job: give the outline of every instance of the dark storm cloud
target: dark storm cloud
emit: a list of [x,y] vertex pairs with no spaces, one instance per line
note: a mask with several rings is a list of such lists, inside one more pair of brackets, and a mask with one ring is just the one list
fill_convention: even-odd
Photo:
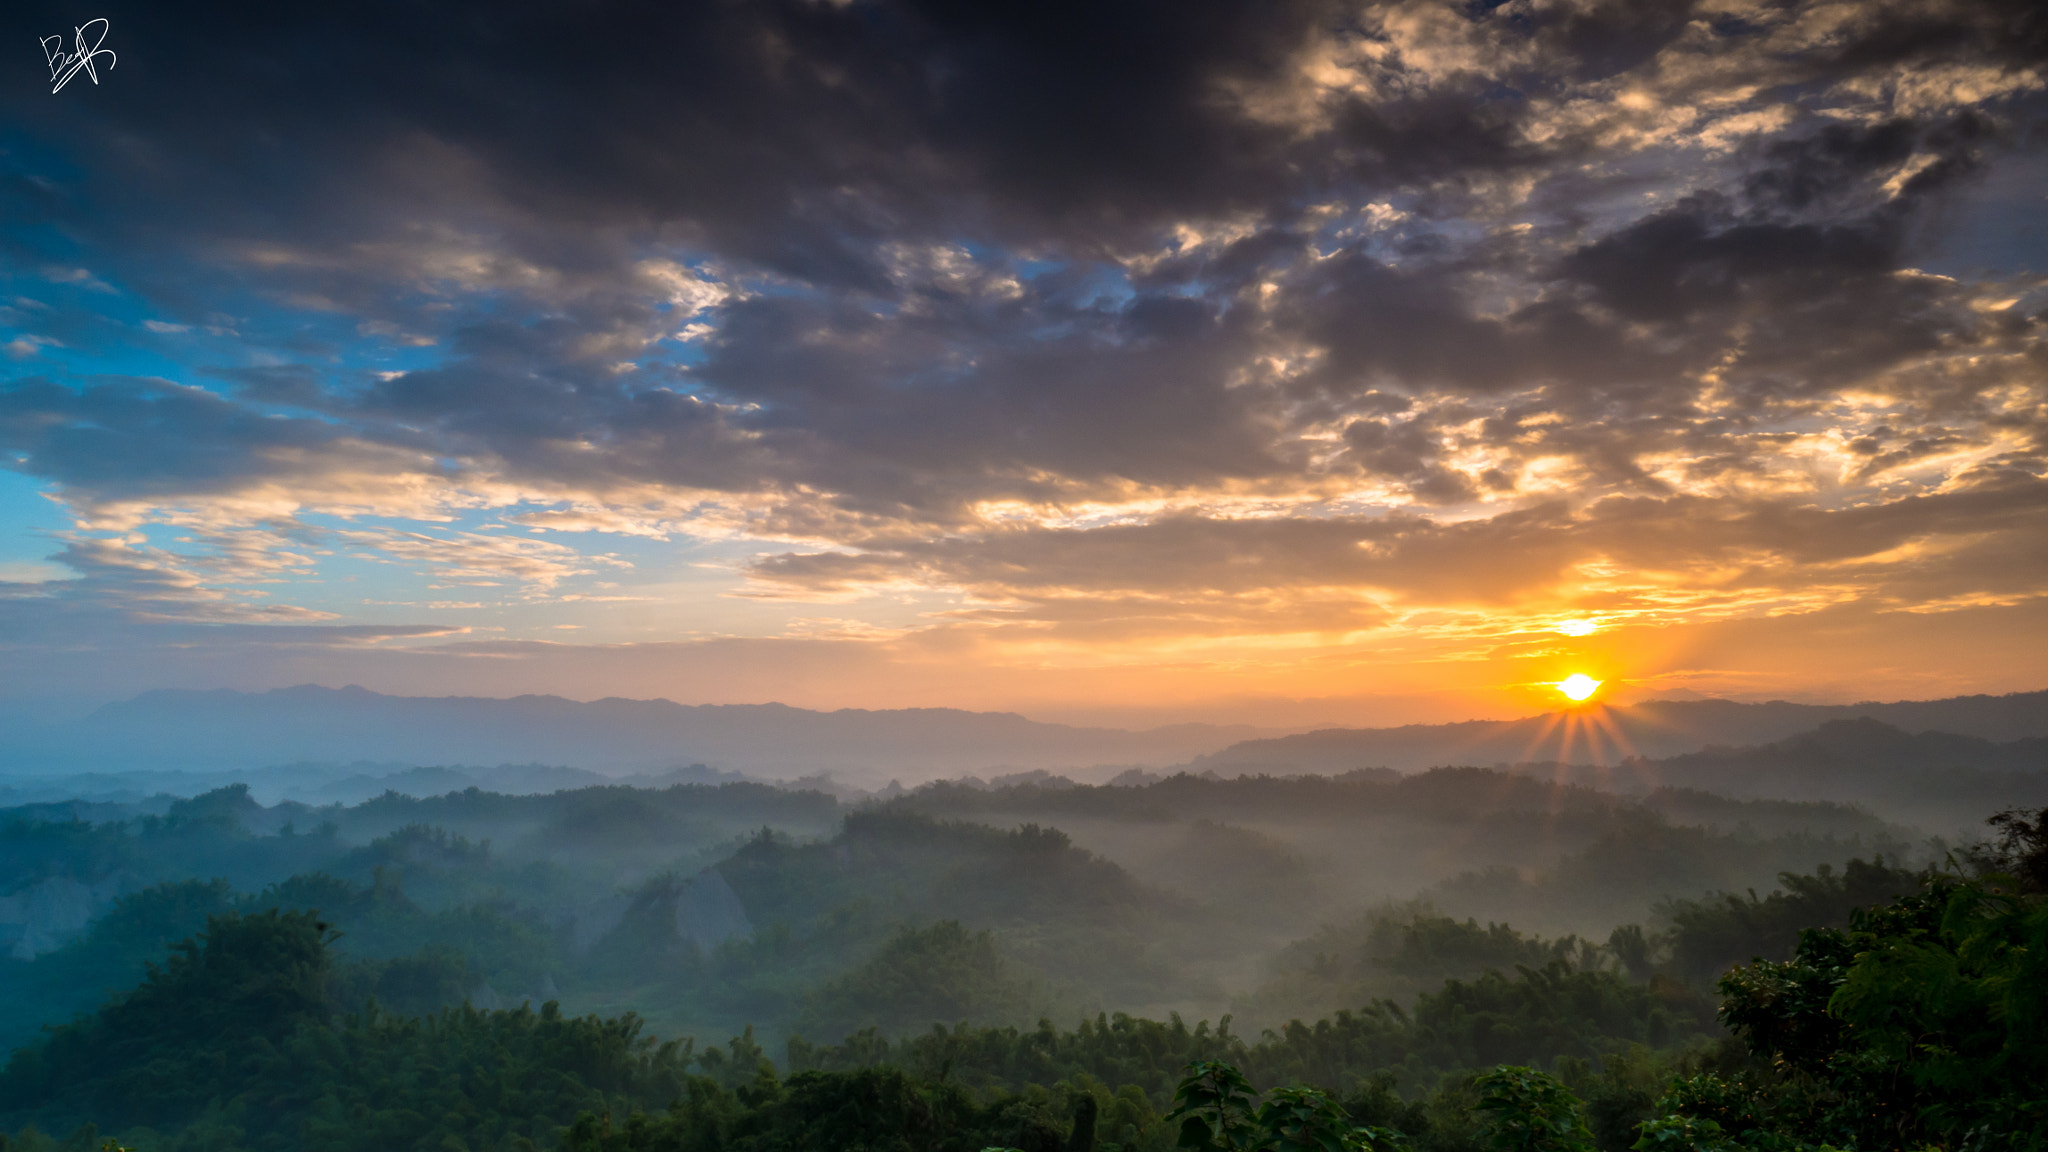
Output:
[[1126,307],[1074,309],[1040,301],[1028,287],[994,316],[975,317],[945,308],[907,320],[770,299],[738,305],[700,374],[721,392],[766,403],[761,420],[772,427],[797,427],[816,447],[791,479],[945,513],[961,499],[1058,490],[1026,474],[1046,471],[1085,490],[1114,478],[1167,486],[1273,473],[1279,467],[1247,419],[1247,399],[1231,393],[1228,374],[1247,353],[1247,335],[1196,300],[1140,296]]
[[[97,86],[85,100],[9,99],[25,132],[114,179],[10,186],[18,209],[83,224],[352,241],[388,222],[375,215],[453,197],[502,200],[479,210],[511,252],[574,274],[616,262],[618,230],[672,224],[696,231],[722,250],[817,281],[882,287],[869,242],[995,226],[1099,241],[1129,238],[1162,221],[1242,210],[1285,213],[1303,197],[1540,163],[1586,146],[1572,134],[1532,141],[1527,93],[1647,68],[1694,19],[1686,3],[1469,7],[1470,71],[1395,58],[1381,70],[1402,83],[1373,92],[1298,92],[1300,55],[1314,46],[1385,43],[1387,23],[1433,6],[1286,2],[789,2],[640,6],[359,5],[343,16],[289,6],[114,6],[107,11],[128,50],[123,83]],[[2043,19],[2024,2],[1879,4],[1804,58],[1821,71],[1953,59],[2023,63],[2043,58]],[[9,17],[19,29],[63,25],[62,10],[34,4]],[[1302,97],[1269,115],[1247,115],[1247,104]]]
[[596,357],[563,346],[589,337],[592,327],[566,322],[491,323],[454,332],[443,364],[382,379],[325,406],[329,413],[368,427],[405,427],[456,454],[488,457],[512,479],[603,488],[648,483],[727,491],[803,484],[873,509],[915,509],[918,516],[947,518],[964,499],[1011,493],[1026,470],[1049,470],[1082,486],[1113,476],[1164,484],[1207,482],[1220,473],[1254,475],[1278,470],[1223,378],[1244,352],[1245,338],[1198,300],[1142,296],[1121,307],[1076,307],[1059,301],[1059,287],[1033,284],[993,300],[915,293],[916,312],[886,317],[827,299],[764,296],[731,305],[696,368],[620,374]]
[[1576,8],[1568,7],[1528,19],[1551,58],[1569,62],[1572,77],[1582,80],[1597,80],[1624,73],[1647,62],[1682,33],[1700,6],[1689,0],[1606,0]]
[[1573,252],[1560,271],[1589,288],[1597,302],[1630,320],[1680,324],[1751,301],[1766,306],[1835,295],[1845,286],[1893,271],[1896,244],[1876,222],[1815,226],[1738,219],[1712,198],[1700,197]]
[[[1587,286],[1602,305],[1632,320],[1684,323],[1747,301],[1772,309],[1798,300],[1857,296],[1876,277],[1899,268],[1916,206],[1974,171],[1994,129],[1982,115],[1966,113],[1924,130],[1904,119],[1891,119],[1867,127],[1832,123],[1811,134],[1775,141],[1763,148],[1766,163],[1745,181],[1746,204],[1717,194],[1699,194],[1570,253],[1557,271]],[[1864,206],[1880,185],[1918,154],[1926,162],[1898,183],[1896,194],[1872,209]],[[1816,221],[1799,220],[1796,213],[1847,199],[1854,214]]]
[[339,432],[331,425],[314,421],[269,419],[206,390],[150,379],[117,379],[95,382],[75,391],[40,378],[20,378],[0,392],[0,448],[16,454],[21,468],[86,493],[114,493],[126,498],[228,490],[251,479],[295,475],[300,469],[277,458],[279,449],[295,453],[317,452],[335,445]]
[[[287,237],[296,245],[349,244],[389,228],[392,214],[467,214],[511,254],[572,276],[615,268],[623,231],[674,226],[734,256],[820,282],[884,288],[872,242],[997,228],[1000,236],[1122,242],[1163,221],[1245,210],[1286,215],[1312,197],[1540,164],[1587,147],[1576,134],[1530,139],[1528,94],[1644,67],[1689,25],[1687,4],[1474,7],[1461,17],[1475,57],[1446,70],[1426,60],[1388,59],[1379,91],[1304,90],[1296,69],[1309,48],[1386,43],[1386,25],[1428,5],[1346,5],[1329,0],[1090,3],[790,3],[636,6],[356,5],[344,15],[293,7],[115,5],[106,9],[125,48],[123,79],[70,102],[13,94],[8,109],[29,139],[85,169],[80,180],[9,182],[12,210],[112,235]],[[1830,50],[1829,68],[1968,53],[2027,59],[2040,22],[2020,5],[1879,5]],[[62,8],[35,4],[11,13],[10,28],[61,27]]]
[[[1763,151],[1771,164],[1750,179],[1746,190],[1754,200],[1798,211],[1830,199],[1846,189],[1856,187],[1879,173],[1895,168],[1913,156],[1917,142],[1914,124],[1906,119],[1891,119],[1868,127],[1833,123],[1810,137],[1772,142]],[[1965,122],[1973,126],[1977,121],[1971,116]]]
[[2022,66],[2048,60],[2048,13],[2028,0],[1959,0],[1947,3],[1878,2],[1868,5],[1848,35],[1816,53],[1816,67],[1849,74],[1884,65],[1927,64],[1947,61]]
[[[88,181],[56,197],[37,186],[18,188],[16,205],[85,224],[347,240],[383,223],[372,215],[453,195],[496,197],[519,219],[503,220],[502,241],[526,258],[571,271],[599,269],[618,255],[603,242],[612,229],[681,225],[733,255],[817,281],[882,287],[869,241],[932,234],[988,222],[1079,227],[1112,238],[1174,215],[1268,206],[1293,194],[1305,156],[1290,125],[1249,123],[1223,95],[1226,85],[1268,86],[1340,12],[1327,3],[795,3],[636,6],[366,5],[341,15],[298,8],[114,6],[107,12],[127,49],[122,83],[98,86],[87,101],[11,100],[25,128],[88,158],[93,168],[146,177],[155,219],[139,218],[141,186]],[[1454,165],[1470,155],[1443,142],[1474,134],[1475,110],[1427,107],[1405,128],[1381,111],[1349,130],[1376,155],[1403,158],[1438,150]],[[61,26],[64,12],[39,6],[15,11],[9,27]]]
[[1307,345],[1325,353],[1310,381],[1341,394],[1393,385],[1414,392],[1439,390],[1455,394],[1485,394],[1568,379],[1589,382],[1612,382],[1621,359],[1638,357],[1634,371],[1673,366],[1649,347],[1633,348],[1612,322],[1563,300],[1538,299],[1505,315],[1478,315],[1473,307],[1474,272],[1492,269],[1413,262],[1398,268],[1354,247],[1319,262],[1280,296],[1276,320]]

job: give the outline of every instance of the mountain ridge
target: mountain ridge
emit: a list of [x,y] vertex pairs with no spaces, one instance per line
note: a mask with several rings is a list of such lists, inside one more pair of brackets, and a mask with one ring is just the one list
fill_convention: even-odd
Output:
[[1381,728],[1331,728],[1245,741],[1195,759],[1190,766],[1198,771],[1340,772],[1362,767],[1386,767],[1410,772],[1447,764],[1486,765],[1548,761],[1618,765],[1632,758],[1660,758],[1696,752],[1712,746],[1747,747],[1788,739],[1835,719],[1871,718],[1907,732],[1939,732],[2002,742],[2048,735],[2048,690],[1991,696],[1983,694],[1934,700],[1818,705],[1778,701],[1751,703],[1722,700],[1660,700],[1549,713],[1512,720],[1481,720]]
[[1138,731],[1043,723],[1012,712],[978,712],[948,708],[811,710],[783,704],[692,704],[611,697],[587,702],[538,693],[511,698],[385,695],[354,685],[340,688],[300,685],[258,692],[223,689],[158,689],[102,706],[78,722],[0,736],[0,762],[15,774],[107,767],[189,770],[244,770],[289,762],[520,763],[539,761],[610,772],[658,770],[697,763],[771,777],[838,771],[877,784],[896,775],[918,780],[939,772],[1172,763],[1275,729],[1179,724]]
[[1782,741],[1832,720],[1865,717],[1908,731],[1937,731],[1995,741],[2048,736],[2048,691],[1924,701],[1830,705],[1715,700],[1659,701],[1525,717],[1374,729],[1330,728],[1288,735],[1244,726],[1178,724],[1137,731],[1040,722],[1016,713],[943,708],[810,710],[785,704],[698,704],[610,697],[587,702],[539,693],[511,698],[385,695],[357,686],[301,685],[258,692],[223,689],[161,689],[107,704],[77,722],[0,733],[0,770],[10,775],[115,770],[241,771],[306,761],[424,765],[549,763],[614,774],[664,770],[694,764],[777,779],[831,773],[865,787],[969,774],[1140,766],[1234,773],[1340,772],[1373,765],[1409,772],[1444,764],[1488,765],[1539,762],[1610,764]]

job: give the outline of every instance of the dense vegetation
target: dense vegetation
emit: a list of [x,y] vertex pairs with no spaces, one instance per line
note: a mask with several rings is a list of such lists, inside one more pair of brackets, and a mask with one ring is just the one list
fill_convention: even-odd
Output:
[[[35,1126],[71,1132],[63,1147],[90,1147],[105,1125],[137,1149],[555,1149],[650,1152],[678,1149],[1081,1149],[1508,1148],[2036,1148],[2048,1146],[2048,1111],[2036,1090],[2048,1063],[2048,813],[2004,817],[2001,842],[1963,857],[1970,867],[1923,875],[1910,893],[1849,914],[1847,928],[1807,928],[1789,960],[1758,960],[1721,978],[1719,1017],[1734,1034],[1715,1043],[1700,1002],[1674,985],[1552,959],[1544,966],[1447,982],[1406,1012],[1390,1002],[1246,1039],[1223,1027],[1105,1016],[1073,1030],[955,1027],[895,1042],[871,1029],[828,1047],[793,1039],[780,1070],[749,1034],[710,1050],[644,1038],[638,1018],[565,1018],[554,1006],[487,1012],[466,1006],[415,1018],[382,1012],[333,960],[333,928],[309,912],[220,912],[132,991],[16,1053],[0,1078],[0,1114],[23,1124],[7,1147],[50,1148]],[[885,956],[979,954],[986,939],[952,926],[899,940]],[[1787,903],[1816,907],[1855,881],[1813,876],[1787,888]],[[1403,942],[1474,935],[1416,918]]]
[[[1422,895],[1430,916],[1470,917],[1599,942],[1620,922],[1657,923],[1659,899],[1769,884],[1771,875],[1903,848],[1905,833],[1841,806],[1727,802],[1695,795],[1634,800],[1487,771],[1450,769],[1409,778],[1362,772],[1344,778],[1219,780],[1187,776],[1127,787],[938,785],[852,810],[829,795],[746,784],[584,788],[543,796],[503,796],[471,789],[422,800],[391,793],[354,806],[258,805],[242,787],[130,807],[43,804],[0,813],[0,1020],[0,1048],[17,1045],[141,979],[144,964],[225,910],[316,909],[337,928],[343,961],[402,965],[414,977],[378,976],[385,1006],[413,1013],[470,1001],[481,1008],[558,1000],[569,1013],[638,1013],[661,1035],[728,1035],[754,1024],[775,1043],[796,1027],[819,1036],[873,1024],[891,1032],[968,1019],[993,1026],[1115,1012],[1236,1016],[1262,1028],[1387,998],[1405,1004],[1443,979],[1550,957],[1438,950],[1387,966],[1342,926],[1369,908]],[[908,1000],[861,986],[911,987],[888,960],[946,921],[957,921],[980,950],[946,987]]]
[[750,1034],[711,1051],[643,1040],[637,1017],[565,1019],[553,1006],[484,1013],[466,1006],[415,1019],[348,1002],[361,991],[332,961],[332,927],[308,913],[217,914],[135,990],[15,1054],[0,1082],[0,1114],[59,1130],[85,1120],[123,1131],[124,1144],[230,1148],[399,1148],[518,1147],[520,1139],[546,1142],[583,1112],[618,1116],[667,1110],[662,1126],[808,1124],[830,1096],[899,1093],[905,1108],[920,1099],[978,1138],[1016,1144],[1018,1130],[1046,1120],[1055,1089],[1064,1101],[1093,1094],[1112,1131],[1137,1141],[1153,1136],[1184,1065],[1225,1059],[1267,1080],[1357,1085],[1386,1099],[1396,1081],[1426,1085],[1462,1070],[1505,1061],[1592,1059],[1704,1038],[1708,1022],[1690,999],[1676,1004],[1611,972],[1574,970],[1566,964],[1448,984],[1407,1011],[1387,1003],[1249,1040],[1221,1027],[1103,1016],[1074,1030],[958,1027],[894,1042],[870,1029],[829,1047],[791,1039],[783,1082]]
[[[2040,1009],[2012,987],[2040,985],[2039,822],[2006,817],[2000,843],[1963,849],[1939,872],[1913,862],[1902,831],[1845,808],[1662,792],[1634,799],[1502,773],[1459,769],[1407,777],[1217,780],[1186,776],[1124,787],[939,786],[851,809],[829,796],[749,785],[593,788],[531,798],[466,791],[423,801],[392,794],[352,807],[260,806],[235,787],[134,812],[43,806],[0,814],[0,900],[109,892],[58,944],[22,936],[0,966],[0,1042],[16,1050],[0,1083],[0,1120],[19,1147],[97,1147],[99,1126],[137,1148],[1162,1148],[1190,1133],[1189,1066],[1212,1095],[1244,1078],[1243,1114],[1204,1113],[1217,1148],[1310,1138],[1439,1149],[1481,1148],[1541,1112],[1555,1147],[1700,1146],[1989,1147],[1956,1118],[2030,1132],[2034,1104],[1984,1087],[2036,1069],[2039,1057],[2006,1025]],[[1958,1038],[1947,1065],[1924,1042],[1946,1029]],[[1880,1082],[1892,1101],[1881,1125],[1868,1117]],[[1929,979],[1954,1000],[1915,1006]]]

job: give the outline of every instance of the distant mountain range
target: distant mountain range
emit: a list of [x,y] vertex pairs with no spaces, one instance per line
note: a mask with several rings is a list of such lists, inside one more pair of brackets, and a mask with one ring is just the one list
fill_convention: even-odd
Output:
[[[410,766],[553,765],[611,774],[661,772],[693,765],[784,780],[824,772],[864,788],[966,775],[1111,766],[1185,767],[1219,774],[1337,772],[1377,765],[1410,772],[1434,766],[1545,762],[1608,765],[1780,742],[1838,720],[1865,719],[1922,736],[1920,752],[1989,767],[2002,756],[2028,762],[2032,749],[1997,751],[1981,745],[2048,738],[2048,692],[1840,706],[1716,701],[1664,701],[1525,718],[1378,729],[1335,729],[1275,737],[1269,729],[1191,724],[1137,731],[1040,723],[1015,714],[936,709],[814,711],[777,704],[689,706],[661,700],[388,696],[362,689],[305,686],[262,692],[163,690],[107,705],[76,723],[0,732],[0,775],[175,772],[219,774],[283,765],[368,763],[385,767],[342,788],[377,785],[384,774]],[[488,789],[498,776],[534,770],[469,768],[460,774]],[[355,774],[330,770],[317,774],[323,786]]]
[[1675,788],[1734,798],[1855,804],[1889,821],[1929,831],[1982,835],[1982,820],[2006,808],[2037,808],[2048,804],[2048,737],[2031,737],[2005,742],[1939,732],[1909,733],[1872,718],[1832,719],[1817,728],[1780,741],[1745,748],[1714,747],[1662,759],[1629,761],[1615,767],[1529,763],[1514,767],[1518,774],[1628,794]]
[[689,706],[662,700],[604,699],[585,703],[552,696],[496,698],[387,696],[360,688],[298,687],[262,692],[162,690],[104,706],[77,723],[0,733],[0,772],[15,774],[140,771],[231,772],[303,762],[427,765],[554,764],[613,773],[655,771],[694,764],[782,779],[825,771],[875,786],[897,777],[910,784],[941,775],[1101,765],[1171,765],[1272,729],[1186,724],[1138,732],[1040,723],[1019,715],[944,709],[814,711],[777,704]]
[[662,788],[677,784],[719,784],[746,779],[741,774],[716,772],[700,764],[629,775],[599,773],[572,767],[537,764],[504,764],[493,767],[356,763],[345,764],[300,762],[252,769],[210,770],[140,770],[18,776],[0,774],[0,810],[36,808],[36,819],[93,821],[126,818],[119,813],[124,804],[146,814],[162,815],[174,799],[190,797],[234,784],[244,784],[256,804],[271,805],[287,800],[313,805],[357,804],[390,791],[418,798],[463,791],[472,787],[505,795],[531,795],[598,786]]
[[1709,747],[1757,746],[1784,740],[1836,720],[1869,719],[1908,733],[1932,732],[1999,742],[2048,737],[2048,691],[1993,696],[1967,696],[1934,701],[1819,705],[1773,702],[1752,704],[1718,700],[1656,701],[1629,706],[1591,708],[1508,721],[1482,721],[1372,729],[1332,729],[1241,742],[1195,759],[1190,767],[1229,776],[1247,773],[1330,773],[1374,766],[1412,772],[1440,765],[1510,765],[1532,762],[1615,765],[1633,758],[1662,758],[1697,752]]

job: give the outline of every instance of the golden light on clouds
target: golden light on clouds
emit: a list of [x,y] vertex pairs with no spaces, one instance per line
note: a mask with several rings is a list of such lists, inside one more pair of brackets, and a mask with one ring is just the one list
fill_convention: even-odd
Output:
[[[1404,723],[1557,711],[1592,733],[1602,709],[1671,695],[1856,701],[2040,688],[2048,601],[2048,246],[2022,235],[2041,207],[2039,157],[2016,144],[2048,72],[1957,54],[2005,35],[1998,6],[1931,0],[1862,5],[1793,0],[1734,35],[1647,33],[1628,7],[1364,6],[1368,36],[1330,32],[1321,6],[1275,6],[1265,35],[1197,46],[1167,67],[1118,73],[1099,148],[1038,147],[1003,100],[965,100],[937,134],[920,87],[897,83],[897,48],[775,5],[734,7],[732,43],[786,45],[788,66],[741,53],[719,82],[622,102],[583,76],[479,59],[476,90],[540,91],[621,139],[565,167],[518,125],[421,103],[387,117],[375,93],[319,92],[337,131],[219,147],[207,71],[136,106],[97,103],[33,150],[79,216],[0,256],[13,285],[0,309],[0,689],[48,695],[59,653],[81,698],[165,686],[358,683],[383,689],[1004,710],[1152,722]],[[1935,12],[1954,28],[1913,58],[1864,7]],[[735,149],[724,124],[759,113],[759,138],[831,145]],[[141,137],[198,165],[167,175],[129,145]],[[814,104],[792,93],[783,72],[844,80]],[[1555,80],[1541,101],[1493,101],[1537,74]],[[1596,34],[1531,37],[1526,20],[1556,19]],[[1390,126],[1367,158],[1347,125]],[[1047,57],[1045,76],[1087,75],[1087,66]],[[219,238],[198,276],[190,237]],[[932,61],[964,52],[933,27]]]

